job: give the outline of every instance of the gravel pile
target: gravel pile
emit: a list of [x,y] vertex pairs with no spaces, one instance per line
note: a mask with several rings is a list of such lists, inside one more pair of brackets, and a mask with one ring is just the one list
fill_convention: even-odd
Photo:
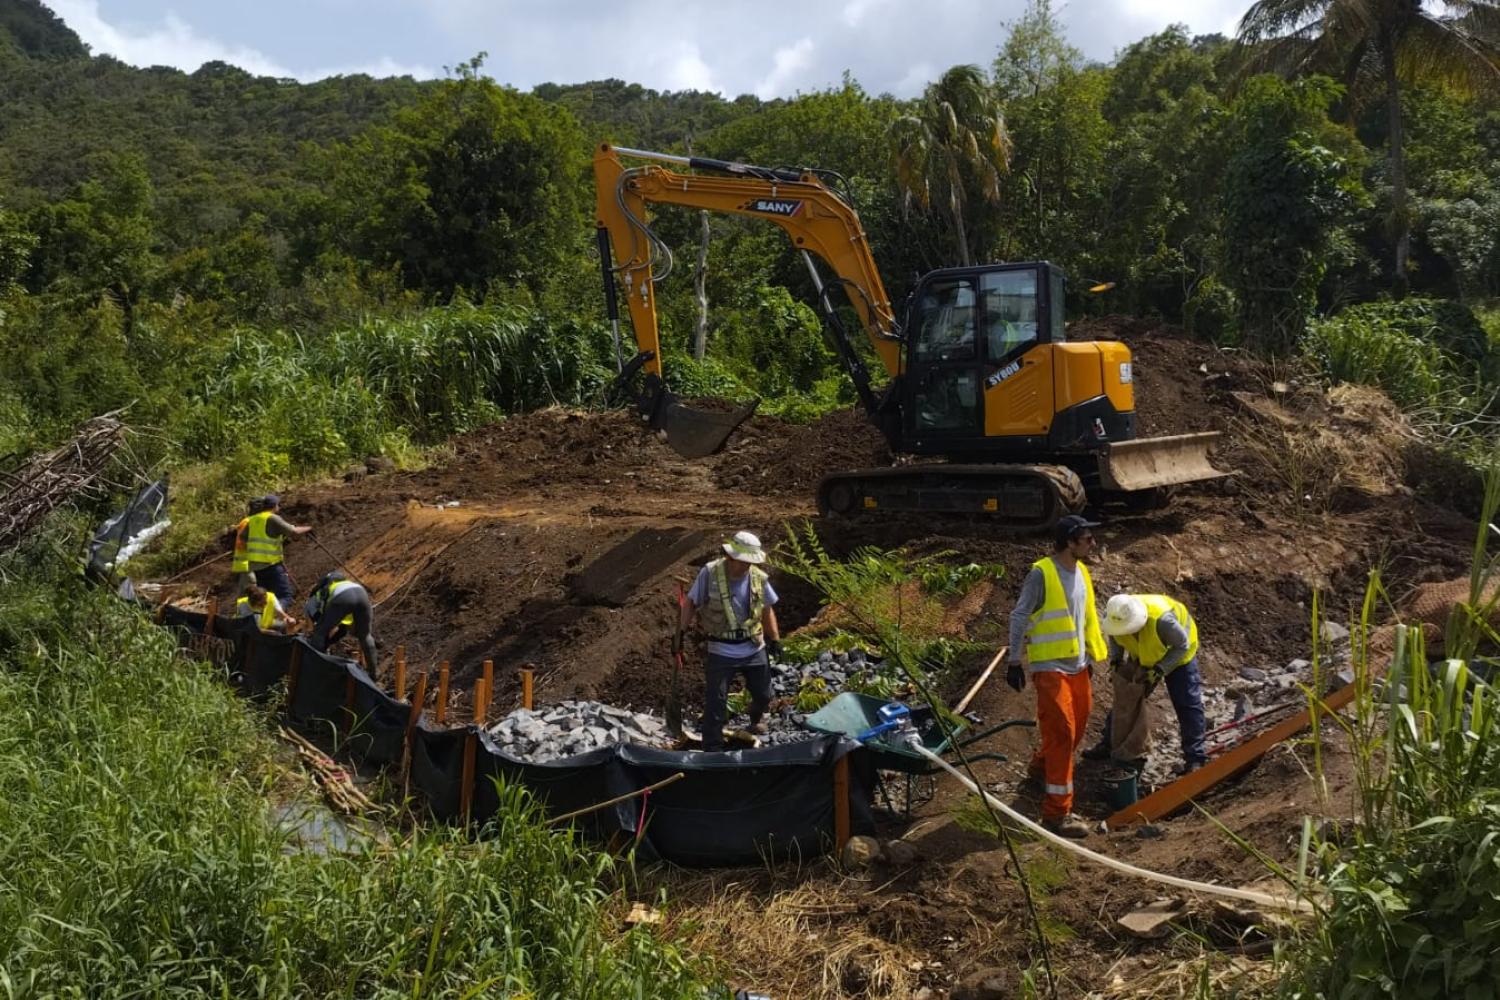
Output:
[[490,735],[514,756],[536,761],[561,759],[619,743],[632,743],[653,746],[665,746],[671,743],[663,720],[647,713],[638,713],[597,702],[568,700],[541,710],[518,709],[488,728]]

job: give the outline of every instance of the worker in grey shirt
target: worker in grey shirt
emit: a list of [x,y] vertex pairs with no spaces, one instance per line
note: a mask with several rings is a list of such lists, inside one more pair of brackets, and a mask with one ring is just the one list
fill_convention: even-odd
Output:
[[1110,599],[1100,626],[1108,636],[1112,674],[1113,706],[1100,743],[1084,752],[1087,759],[1109,759],[1139,769],[1144,763],[1150,744],[1150,721],[1147,702],[1156,685],[1164,679],[1179,723],[1184,761],[1183,774],[1206,764],[1204,715],[1197,624],[1184,604],[1168,596],[1119,594]]
[[1091,577],[1082,559],[1094,549],[1093,523],[1076,514],[1060,518],[1055,527],[1053,554],[1033,562],[1011,616],[1008,684],[1019,692],[1028,680],[1022,661],[1029,665],[1031,682],[1036,690],[1040,747],[1030,763],[1029,776],[1042,784],[1042,823],[1058,835],[1078,839],[1088,836],[1088,824],[1072,813],[1074,754],[1081,745],[1092,707],[1092,663],[1103,665],[1108,650],[1100,629]]

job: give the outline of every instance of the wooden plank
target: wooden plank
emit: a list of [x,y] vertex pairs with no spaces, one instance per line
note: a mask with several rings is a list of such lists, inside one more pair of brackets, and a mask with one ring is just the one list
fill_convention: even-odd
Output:
[[961,700],[953,710],[955,714],[962,714],[976,695],[1008,652],[1008,646],[1002,646],[998,652]]
[[[1253,739],[1218,757],[1205,766],[1159,789],[1151,795],[1118,811],[1107,819],[1108,827],[1112,829],[1140,822],[1152,822],[1174,811],[1256,761],[1275,745],[1296,735],[1310,725],[1311,717],[1307,710],[1280,723]],[[1350,684],[1340,689],[1324,700],[1320,714],[1329,714],[1341,708],[1353,699],[1356,685]]]

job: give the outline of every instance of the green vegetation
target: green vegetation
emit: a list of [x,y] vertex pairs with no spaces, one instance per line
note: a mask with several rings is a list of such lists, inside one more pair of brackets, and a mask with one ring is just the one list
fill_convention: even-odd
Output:
[[0,570],[0,706],[9,726],[0,744],[0,851],[6,859],[6,891],[0,894],[0,982],[9,997],[152,997],[547,996],[612,1000],[624,996],[702,998],[702,966],[645,930],[621,928],[622,898],[610,889],[626,874],[614,861],[579,844],[572,833],[540,825],[537,808],[520,789],[504,789],[499,816],[474,844],[463,831],[440,828],[355,838],[347,851],[303,847],[273,820],[270,803],[307,794],[284,786],[266,730],[208,667],[177,656],[167,633],[111,596],[67,576],[49,544],[37,544],[33,555],[7,558]]
[[1500,863],[1495,850],[1500,821],[1500,721],[1493,684],[1495,663],[1474,657],[1480,646],[1500,639],[1489,623],[1494,620],[1496,567],[1487,543],[1488,525],[1500,507],[1500,473],[1490,474],[1476,541],[1469,599],[1456,607],[1444,634],[1444,658],[1430,664],[1420,628],[1398,633],[1392,665],[1384,677],[1376,676],[1368,631],[1388,598],[1378,576],[1371,577],[1355,652],[1357,694],[1351,722],[1329,715],[1348,731],[1354,749],[1360,813],[1327,840],[1310,833],[1304,838],[1327,892],[1324,911],[1293,952],[1284,985],[1286,996],[1385,997],[1489,996],[1500,973],[1500,955],[1492,946],[1500,926]]

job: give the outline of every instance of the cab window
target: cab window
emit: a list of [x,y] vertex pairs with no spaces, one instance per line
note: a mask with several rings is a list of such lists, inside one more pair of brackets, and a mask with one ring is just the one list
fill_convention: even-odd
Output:
[[976,356],[976,301],[973,283],[969,278],[934,282],[924,290],[917,306],[917,337],[913,346],[914,362],[928,362],[975,360]]
[[986,358],[996,363],[1038,342],[1038,296],[1036,272],[1032,268],[1019,270],[989,272],[980,277],[980,287],[986,336]]

